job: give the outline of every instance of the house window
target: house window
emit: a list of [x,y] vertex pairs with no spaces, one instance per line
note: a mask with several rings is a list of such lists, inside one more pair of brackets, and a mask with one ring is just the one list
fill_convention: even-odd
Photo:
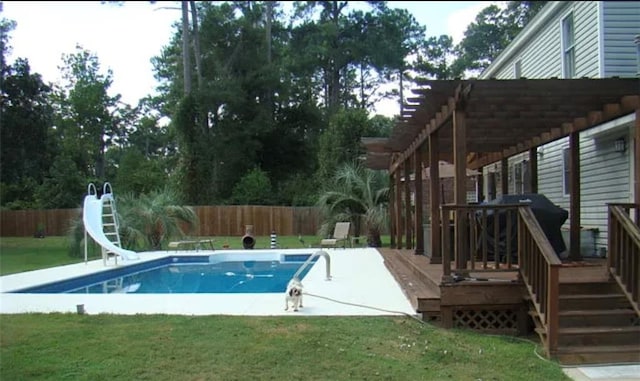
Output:
[[564,196],[569,195],[570,191],[570,151],[568,147],[564,147],[562,151],[563,155],[563,192]]
[[564,78],[574,78],[576,73],[575,66],[575,50],[574,27],[573,13],[569,13],[562,21],[562,39],[563,61],[562,59],[563,67],[563,72]]
[[520,79],[521,77],[522,65],[521,60],[519,60],[515,62],[514,67],[514,78],[516,79]]

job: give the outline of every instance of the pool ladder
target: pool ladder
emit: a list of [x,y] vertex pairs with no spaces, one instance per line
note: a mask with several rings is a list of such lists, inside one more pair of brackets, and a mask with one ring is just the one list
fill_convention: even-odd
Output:
[[329,254],[325,251],[320,250],[312,254],[303,264],[293,276],[292,279],[300,279],[299,276],[309,265],[312,261],[314,259],[321,256],[325,259],[326,269],[326,281],[331,281],[330,266],[330,262],[331,262]]

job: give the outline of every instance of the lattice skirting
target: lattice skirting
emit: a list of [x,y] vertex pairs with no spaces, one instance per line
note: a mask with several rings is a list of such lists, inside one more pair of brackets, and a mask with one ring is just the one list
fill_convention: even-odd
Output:
[[500,332],[509,333],[514,333],[518,332],[519,313],[522,313],[520,307],[512,306],[507,306],[504,308],[482,308],[479,306],[473,309],[467,308],[462,309],[458,308],[452,308],[452,327],[484,331]]

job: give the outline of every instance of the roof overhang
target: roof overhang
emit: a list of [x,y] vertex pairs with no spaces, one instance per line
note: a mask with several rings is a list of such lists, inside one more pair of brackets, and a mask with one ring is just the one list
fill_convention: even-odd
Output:
[[414,97],[408,99],[412,104],[398,121],[387,140],[369,140],[366,161],[370,168],[381,169],[385,164],[383,156],[390,160],[393,153],[397,158],[384,169],[394,170],[394,162],[404,161],[431,138],[438,146],[439,158],[447,160],[453,155],[453,111],[463,113],[466,130],[465,139],[469,168],[477,168],[527,150],[628,114],[639,108],[640,100],[640,78],[608,78],[599,79],[437,80],[420,82],[421,88],[413,91]]

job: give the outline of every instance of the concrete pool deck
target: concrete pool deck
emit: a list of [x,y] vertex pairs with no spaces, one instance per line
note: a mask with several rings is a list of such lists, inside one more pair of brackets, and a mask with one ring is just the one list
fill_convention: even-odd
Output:
[[[284,310],[285,304],[284,293],[244,294],[25,294],[7,292],[36,285],[98,272],[115,266],[109,263],[106,268],[101,260],[15,274],[0,277],[0,314],[29,313],[77,313],[77,305],[83,305],[86,314],[122,314],[127,315],[146,314],[197,315],[294,316],[346,316],[417,315],[401,288],[387,269],[379,252],[370,248],[354,249],[322,249],[330,255],[332,280],[326,281],[324,258],[320,257],[303,280],[304,292],[318,296],[304,295],[304,307],[297,312]],[[231,253],[244,251],[224,250],[204,251],[168,251],[139,253],[142,262],[167,256],[180,255]],[[301,250],[277,250],[286,253],[300,253]],[[131,260],[131,264],[141,262]]]

